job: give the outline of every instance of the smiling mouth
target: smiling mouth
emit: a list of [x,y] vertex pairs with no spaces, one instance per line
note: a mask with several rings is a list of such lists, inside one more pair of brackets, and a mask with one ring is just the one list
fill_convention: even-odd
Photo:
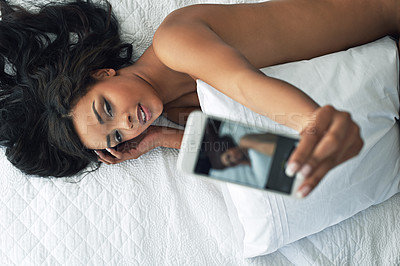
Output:
[[138,106],[138,115],[139,121],[141,124],[145,124],[147,120],[146,115],[141,105],[139,103]]

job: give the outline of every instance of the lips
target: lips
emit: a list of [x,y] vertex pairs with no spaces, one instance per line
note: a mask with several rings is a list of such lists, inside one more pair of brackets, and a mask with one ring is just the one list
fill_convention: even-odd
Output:
[[138,104],[137,113],[138,119],[140,124],[144,125],[147,121],[151,120],[151,113],[148,108],[140,104]]
[[150,111],[146,106],[142,105],[140,105],[142,109],[145,113],[146,117],[146,122],[151,120],[152,116],[152,115]]

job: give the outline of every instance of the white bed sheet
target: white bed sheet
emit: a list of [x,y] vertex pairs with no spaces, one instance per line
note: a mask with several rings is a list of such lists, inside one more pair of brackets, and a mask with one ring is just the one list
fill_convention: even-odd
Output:
[[[34,178],[25,176],[11,166],[1,152],[0,167],[1,174],[0,181],[0,265],[178,265],[265,265],[287,265],[288,261],[279,253],[263,258],[248,261],[243,258],[234,236],[225,205],[219,186],[203,180],[183,175],[177,172],[176,165],[177,151],[172,149],[160,149],[148,153],[137,160],[111,166],[103,166],[96,172],[71,180]],[[80,179],[79,183],[70,183]]]
[[[60,179],[46,179],[27,177],[11,166],[1,151],[0,160],[0,265],[238,265],[320,265],[359,264],[369,265],[384,264],[394,265],[400,263],[397,245],[400,239],[400,194],[377,206],[373,207],[337,225],[285,247],[270,255],[248,260],[243,259],[241,250],[237,243],[219,185],[178,173],[175,166],[177,150],[159,148],[134,161],[125,162],[115,166],[103,166],[97,171],[73,180],[82,180],[77,183]],[[139,55],[150,42],[152,34],[164,17],[175,8],[201,1],[199,0],[110,0],[121,19],[125,38],[134,38],[135,58]],[[232,3],[236,1],[218,1],[222,3]]]

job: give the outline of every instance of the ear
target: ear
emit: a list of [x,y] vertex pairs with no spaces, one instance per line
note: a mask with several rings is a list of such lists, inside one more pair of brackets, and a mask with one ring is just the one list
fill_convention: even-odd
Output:
[[91,75],[94,78],[98,80],[103,80],[103,79],[111,77],[116,76],[116,72],[115,70],[110,68],[111,69],[99,69],[92,72]]

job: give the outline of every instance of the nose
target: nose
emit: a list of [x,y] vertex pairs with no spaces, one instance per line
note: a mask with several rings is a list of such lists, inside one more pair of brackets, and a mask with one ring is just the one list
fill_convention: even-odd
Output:
[[124,114],[121,120],[121,124],[120,127],[126,129],[132,129],[133,127],[132,116],[128,114]]

